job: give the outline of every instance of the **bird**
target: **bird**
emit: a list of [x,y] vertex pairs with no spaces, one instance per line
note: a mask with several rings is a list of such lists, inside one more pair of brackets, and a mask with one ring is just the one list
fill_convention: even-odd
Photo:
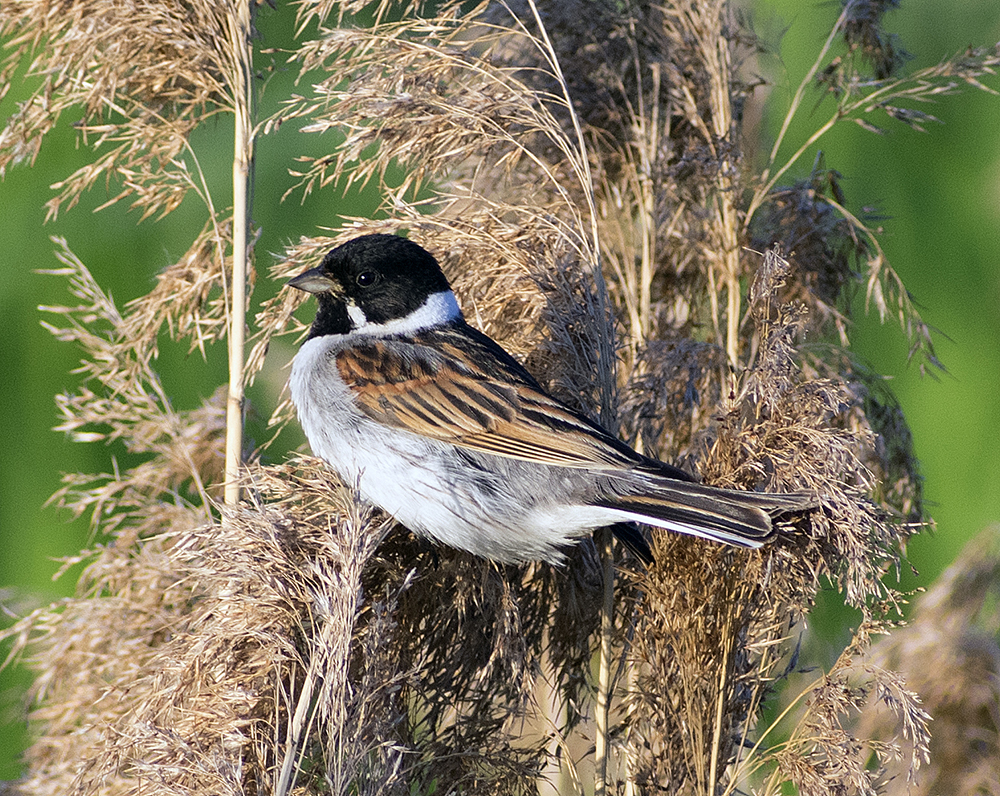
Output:
[[506,565],[538,561],[563,564],[570,548],[599,528],[608,528],[644,561],[652,564],[652,551],[636,523],[741,547],[756,548],[774,536],[776,517],[810,507],[810,497],[802,493],[774,494],[703,486],[685,471],[637,452],[590,418],[551,396],[519,362],[488,336],[467,323],[449,283],[433,255],[411,239],[391,234],[366,234],[330,249],[320,264],[288,280],[288,286],[315,295],[319,309],[292,363],[288,389],[311,450],[369,502],[418,535]]

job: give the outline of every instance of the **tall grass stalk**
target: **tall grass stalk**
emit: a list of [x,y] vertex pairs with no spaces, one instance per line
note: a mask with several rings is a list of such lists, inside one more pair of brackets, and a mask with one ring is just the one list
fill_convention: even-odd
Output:
[[245,332],[247,321],[247,288],[250,265],[251,190],[255,128],[253,107],[252,44],[252,4],[243,0],[237,0],[233,5],[233,13],[227,18],[232,46],[234,117],[233,196],[234,197],[230,310],[228,329],[229,353],[229,380],[227,400],[227,423],[224,500],[227,505],[234,506],[240,499],[240,470],[243,452],[243,419],[245,355]]

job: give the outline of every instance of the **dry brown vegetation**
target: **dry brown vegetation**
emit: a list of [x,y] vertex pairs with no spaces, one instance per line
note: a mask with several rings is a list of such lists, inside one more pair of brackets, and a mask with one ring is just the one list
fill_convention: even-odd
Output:
[[[0,131],[0,170],[37,156],[39,142],[67,109],[83,109],[80,138],[96,152],[94,162],[57,185],[50,212],[70,207],[87,187],[108,179],[113,197],[134,202],[144,216],[168,214],[189,191],[204,200],[208,222],[149,294],[119,309],[64,243],[58,251],[74,302],[48,310],[52,331],[85,353],[78,390],[59,397],[60,428],[84,441],[118,439],[148,460],[129,471],[70,477],[58,500],[92,518],[96,534],[76,596],[26,616],[8,632],[15,653],[35,674],[31,713],[34,739],[17,793],[274,794],[575,793],[774,794],[790,782],[803,794],[876,794],[900,765],[904,782],[928,759],[928,714],[896,670],[905,667],[906,644],[871,655],[871,637],[891,629],[901,597],[883,576],[898,566],[905,539],[923,520],[920,483],[905,422],[879,379],[856,366],[845,349],[852,298],[860,289],[876,312],[897,318],[921,362],[936,367],[929,334],[870,230],[846,209],[836,175],[818,163],[802,183],[785,180],[820,133],[843,120],[872,125],[879,114],[919,126],[913,102],[976,82],[1000,61],[995,51],[971,52],[926,71],[900,76],[897,46],[879,25],[888,3],[848,2],[789,110],[795,115],[809,91],[829,91],[837,112],[790,159],[777,160],[786,125],[761,174],[748,172],[739,118],[758,45],[745,21],[722,0],[657,3],[563,0],[468,4],[302,2],[278,13],[298,13],[299,40],[289,59],[304,74],[299,94],[252,130],[262,136],[281,123],[342,133],[335,150],[294,164],[303,193],[325,182],[375,181],[386,196],[381,219],[340,219],[336,233],[303,238],[270,271],[278,281],[316,261],[335,243],[363,232],[404,230],[440,258],[470,321],[509,348],[556,396],[598,417],[647,453],[688,466],[712,484],[773,491],[812,490],[824,507],[757,553],[662,534],[652,536],[657,563],[646,571],[618,550],[614,611],[605,613],[612,563],[601,545],[581,543],[566,566],[504,567],[423,542],[363,505],[317,461],[301,455],[275,467],[250,456],[241,466],[242,501],[219,506],[227,440],[225,395],[190,413],[173,410],[154,363],[161,330],[194,349],[218,343],[234,325],[231,236],[241,213],[217,207],[189,142],[193,128],[215,114],[247,115],[245,38],[228,2],[19,0],[0,9],[6,56],[0,85],[29,54],[41,88]],[[797,669],[799,625],[826,579],[863,615],[853,641],[832,669],[784,696],[774,724],[760,718],[777,685]],[[298,295],[285,291],[259,308],[242,381],[253,380],[275,335],[299,334]],[[291,419],[287,401],[274,412],[275,427]],[[879,703],[879,723],[855,720]],[[939,626],[954,608],[938,596]],[[996,723],[982,729],[996,750]]]

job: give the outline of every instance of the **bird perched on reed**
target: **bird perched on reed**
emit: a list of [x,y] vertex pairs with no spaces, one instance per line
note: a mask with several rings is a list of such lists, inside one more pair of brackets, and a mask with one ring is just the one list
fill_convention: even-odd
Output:
[[774,533],[774,517],[810,507],[807,494],[770,494],[713,488],[695,482],[686,472],[638,453],[593,421],[550,396],[526,370],[493,340],[466,323],[452,290],[433,255],[403,237],[381,234],[358,237],[331,250],[319,266],[294,277],[288,285],[316,295],[319,307],[308,337],[293,361],[290,388],[298,416],[313,451],[360,493],[413,531],[452,546],[502,562],[561,561],[567,546],[598,528],[608,527],[648,563],[653,557],[635,522],[744,547],[757,547]]

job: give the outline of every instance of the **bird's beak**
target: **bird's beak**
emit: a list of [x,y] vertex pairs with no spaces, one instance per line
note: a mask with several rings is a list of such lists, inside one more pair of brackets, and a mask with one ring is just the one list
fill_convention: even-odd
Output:
[[293,278],[288,281],[288,286],[310,293],[315,294],[326,292],[339,292],[337,284],[324,273],[321,268],[317,267],[306,271]]

